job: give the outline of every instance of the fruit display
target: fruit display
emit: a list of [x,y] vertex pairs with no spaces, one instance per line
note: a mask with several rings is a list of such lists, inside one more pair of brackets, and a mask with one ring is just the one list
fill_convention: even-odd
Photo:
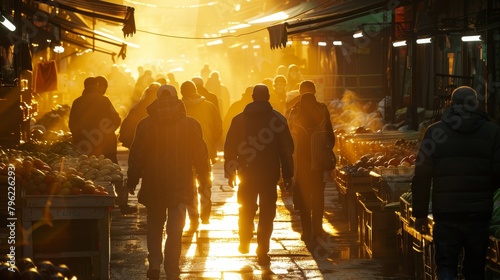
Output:
[[[351,164],[356,166],[362,164],[363,167],[370,166],[399,166],[404,157],[407,162],[411,161],[408,157],[416,155],[419,143],[418,138],[419,132],[379,132],[377,133],[360,133],[354,134],[350,133],[338,134],[336,146],[339,151],[339,161],[341,165]],[[363,157],[368,160],[365,162],[361,162]]]
[[16,179],[25,195],[69,195],[86,194],[109,195],[109,191],[105,187],[113,182],[123,181],[123,174],[120,166],[102,155],[98,157],[94,156],[80,155],[75,158],[72,154],[67,156],[51,152],[34,152],[25,150],[11,149],[0,149],[0,176],[8,177],[9,166],[13,166]]
[[8,279],[17,280],[57,280],[76,280],[77,278],[67,265],[63,264],[55,265],[51,261],[45,260],[41,261],[36,264],[31,258],[24,258],[16,262],[16,266],[11,264],[9,255],[4,255],[0,261],[0,279],[10,280]]
[[[341,149],[341,155],[344,155],[344,164],[339,167],[339,169],[354,175],[368,175],[370,171],[374,170],[379,171],[382,169],[385,171],[411,170],[415,163],[418,146],[418,140],[408,140],[401,138],[394,141],[383,140],[369,140],[355,141],[351,139],[344,143]],[[396,173],[391,175],[404,175]]]

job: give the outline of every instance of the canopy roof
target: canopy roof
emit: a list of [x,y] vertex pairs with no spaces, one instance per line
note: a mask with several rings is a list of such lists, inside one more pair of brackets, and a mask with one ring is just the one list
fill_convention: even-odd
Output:
[[[393,0],[365,0],[361,1],[353,0],[348,0],[339,3],[337,2],[332,3],[328,2],[322,4],[298,17],[279,24],[273,25],[268,27],[271,48],[285,47],[288,39],[288,35],[299,34],[332,27],[341,24],[350,23],[349,26],[353,30],[360,26],[358,25],[376,23],[383,24],[380,20],[380,13],[385,12],[391,12],[396,7]],[[400,0],[397,5],[402,5]]]

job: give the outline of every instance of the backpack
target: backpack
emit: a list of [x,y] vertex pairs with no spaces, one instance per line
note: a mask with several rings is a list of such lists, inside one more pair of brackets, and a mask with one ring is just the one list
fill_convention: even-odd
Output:
[[333,149],[333,144],[329,137],[330,132],[327,129],[327,122],[326,118],[327,114],[323,111],[328,109],[323,104],[319,103],[318,110],[322,110],[322,114],[323,118],[319,124],[313,127],[306,128],[298,121],[298,110],[296,107],[290,112],[289,119],[292,126],[292,135],[297,146],[299,138],[309,138],[311,161],[311,170],[317,170],[330,171],[335,169],[336,163],[336,158]]

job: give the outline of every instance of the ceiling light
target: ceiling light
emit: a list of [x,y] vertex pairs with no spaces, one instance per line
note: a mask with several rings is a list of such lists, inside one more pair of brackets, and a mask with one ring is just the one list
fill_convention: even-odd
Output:
[[474,35],[470,36],[464,36],[460,39],[464,42],[472,42],[481,41],[481,36],[479,35]]
[[333,45],[337,46],[341,46],[342,45],[342,41],[333,41]]
[[64,53],[65,50],[63,46],[61,45],[56,45],[58,46],[54,46],[53,51],[56,53],[60,53],[58,54],[63,53]]
[[353,38],[360,38],[364,36],[363,31],[359,30],[357,31],[353,34]]
[[393,42],[393,47],[399,47],[406,46],[406,40],[402,41],[399,41]]
[[318,46],[327,46],[327,43],[325,42],[318,42]]
[[16,26],[6,18],[2,15],[0,15],[0,23],[5,26],[8,30],[13,32],[14,31],[16,30]]
[[206,43],[206,46],[210,46],[219,45],[223,43],[224,42],[220,39]]
[[304,41],[301,42],[303,46],[304,45],[309,45],[309,41],[304,40]]
[[230,30],[233,30],[245,28],[252,26],[249,24],[248,24],[242,23],[244,24],[238,24],[227,28]]
[[416,42],[418,44],[427,44],[432,43],[432,38],[419,38],[421,39],[417,39]]

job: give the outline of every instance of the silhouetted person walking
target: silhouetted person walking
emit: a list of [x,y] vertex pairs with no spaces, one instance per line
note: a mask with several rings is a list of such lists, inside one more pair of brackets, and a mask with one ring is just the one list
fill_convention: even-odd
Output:
[[[193,178],[193,166],[198,180],[204,185],[210,185],[210,168],[206,146],[199,123],[193,118],[186,116],[183,102],[177,98],[177,93],[174,87],[170,85],[163,85],[158,91],[158,97],[148,108],[148,116],[138,124],[135,137],[130,150],[128,176],[129,191],[133,194],[137,184],[142,176],[141,187],[138,194],[138,201],[147,207],[147,240],[149,268],[146,275],[150,279],[160,279],[160,267],[163,261],[167,279],[179,279],[180,272],[179,263],[182,245],[182,234],[186,217],[186,205],[192,203],[194,194],[192,186]],[[167,239],[162,253],[162,236],[166,221]]]
[[412,182],[412,214],[415,218],[415,229],[424,234],[430,234],[428,224],[429,207],[431,202],[434,225],[432,234],[435,251],[436,277],[440,280],[457,279],[458,275],[459,256],[463,248],[462,274],[465,279],[485,279],[486,258],[489,239],[489,226],[493,208],[493,194],[500,186],[500,127],[490,121],[485,113],[480,109],[476,91],[469,87],[463,86],[454,90],[451,97],[451,106],[443,114],[441,120],[428,127],[419,148],[415,164],[415,172]]
[[[214,104],[213,104],[197,93],[197,89],[193,81],[185,81],[181,86],[181,90],[182,100],[185,105],[187,115],[193,118],[199,122],[203,133],[203,137],[207,146],[209,157],[212,163],[215,162],[217,156],[216,145],[222,134],[222,122],[219,113]],[[211,186],[206,186],[200,183],[193,198],[194,202],[193,206],[188,206],[188,214],[191,222],[190,231],[194,231],[198,229],[200,217],[203,224],[208,224],[211,210]],[[198,192],[200,195],[198,204],[198,196]],[[194,187],[196,190],[196,183],[194,183]],[[200,209],[198,211],[198,205],[200,205]]]
[[256,251],[259,264],[265,266],[270,265],[270,258],[268,254],[273,227],[273,223],[276,213],[277,189],[277,183],[280,177],[280,167],[286,190],[291,187],[293,174],[293,141],[285,118],[278,112],[273,110],[269,102],[269,91],[266,85],[259,84],[254,87],[252,97],[254,101],[246,106],[243,112],[234,117],[228,132],[224,148],[225,164],[225,175],[230,186],[234,188],[237,175],[240,181],[238,189],[237,198],[240,205],[238,222],[240,243],[239,248],[240,253],[248,253],[251,240],[253,238],[254,220],[257,209],[260,208],[257,232],[257,240],[258,246]]
[[[325,172],[331,172],[335,167],[333,149],[335,143],[335,139],[330,118],[330,114],[326,105],[317,101],[315,97],[316,92],[314,83],[310,81],[303,81],[300,85],[299,90],[301,98],[291,109],[290,115],[288,119],[295,146],[294,158],[295,166],[294,205],[295,207],[299,208],[301,221],[302,231],[301,239],[307,243],[314,241],[323,235],[322,223],[324,208]],[[326,166],[322,156],[330,156],[328,164]]]

